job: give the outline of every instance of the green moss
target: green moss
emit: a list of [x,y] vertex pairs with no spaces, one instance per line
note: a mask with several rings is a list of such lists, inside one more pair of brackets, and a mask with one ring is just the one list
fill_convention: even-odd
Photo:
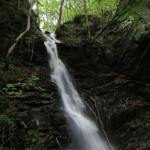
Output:
[[31,137],[33,145],[34,143],[43,144],[45,141],[45,133],[41,132],[37,130],[28,130],[28,135]]
[[26,81],[19,82],[13,83],[15,82],[9,83],[7,83],[6,86],[5,86],[2,88],[3,92],[9,95],[10,96],[16,97],[21,95],[25,93],[25,91],[29,89],[30,88],[34,88],[42,91],[43,89],[39,86],[35,86],[37,81],[39,80],[39,78],[35,76],[32,76],[28,78],[27,77]]
[[15,150],[15,149],[4,147],[6,146],[0,145],[0,150]]
[[0,127],[6,127],[10,126],[14,127],[15,125],[14,121],[7,115],[1,114],[0,115]]

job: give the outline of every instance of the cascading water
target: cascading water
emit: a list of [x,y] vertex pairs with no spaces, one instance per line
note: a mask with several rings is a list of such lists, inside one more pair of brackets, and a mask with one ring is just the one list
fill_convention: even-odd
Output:
[[108,147],[105,141],[100,137],[98,128],[97,128],[96,124],[85,115],[86,108],[78,93],[75,89],[73,84],[71,81],[70,77],[66,68],[62,61],[59,59],[57,49],[55,42],[60,42],[55,39],[55,35],[54,34],[50,34],[48,35],[44,34],[46,40],[44,43],[47,49],[48,54],[50,58],[49,60],[49,64],[51,69],[51,76],[52,82],[56,84],[60,95],[64,105],[65,112],[66,112],[68,116],[67,118],[70,123],[70,126],[72,130],[72,132],[75,137],[78,146],[73,149],[80,150],[108,150]]

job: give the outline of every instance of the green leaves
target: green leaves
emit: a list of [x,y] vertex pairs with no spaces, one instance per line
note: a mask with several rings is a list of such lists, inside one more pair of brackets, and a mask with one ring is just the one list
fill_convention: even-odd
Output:
[[22,95],[24,91],[29,89],[29,88],[33,87],[36,89],[41,90],[39,91],[43,91],[44,90],[40,87],[35,87],[34,86],[35,84],[39,79],[38,77],[34,76],[33,76],[29,78],[24,82],[10,83],[6,84],[6,86],[2,89],[3,91],[4,92],[11,96],[18,96]]
[[[118,17],[126,18],[134,14],[141,6],[146,0],[88,0],[87,3],[87,14],[90,15],[96,15],[105,20],[108,21],[112,19],[114,15],[119,12],[121,14]],[[51,32],[54,32],[56,29],[58,21],[59,15],[59,9],[61,1],[62,0],[38,0],[37,4],[36,5],[35,10],[39,17],[38,20],[38,22],[40,26],[43,30],[47,30]],[[67,20],[71,20],[75,17],[73,16],[85,14],[84,7],[84,0],[65,0],[63,8],[62,17],[62,23],[69,21]]]
[[[39,17],[38,20],[38,22],[40,26],[43,30],[47,30],[51,32],[54,32],[56,29],[58,21],[59,15],[59,9],[61,1],[62,0],[38,0],[37,4],[36,5],[35,10]],[[105,12],[108,11],[112,11],[116,10],[116,8],[118,0],[88,0],[87,3],[87,10],[89,15],[94,15],[96,14],[100,16],[101,17],[103,17]],[[79,1],[73,0],[66,0],[63,7],[62,18],[62,23],[66,22],[69,20],[71,20],[77,15],[85,14],[84,7],[84,0],[77,0]]]
[[15,126],[15,124],[11,119],[9,116],[2,114],[0,114],[0,126]]

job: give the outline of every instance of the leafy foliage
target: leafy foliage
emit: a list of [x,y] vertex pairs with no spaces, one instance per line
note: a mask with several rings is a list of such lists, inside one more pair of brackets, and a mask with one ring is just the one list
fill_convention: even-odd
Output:
[[[38,15],[38,22],[43,30],[47,30],[52,32],[56,30],[58,21],[59,12],[59,8],[61,1],[62,0],[38,0],[36,5],[34,9],[35,11]],[[117,8],[118,0],[88,0],[87,2],[87,6],[88,14],[91,15],[95,15],[95,14],[103,18],[110,18],[114,15]],[[62,19],[62,23],[69,21],[67,20],[72,20],[74,16],[79,15],[85,14],[84,5],[85,0],[77,0],[79,1],[73,0],[66,0],[64,5],[63,8]]]
[[[137,23],[138,22],[137,11],[145,4],[143,3],[148,3],[148,0],[77,0],[79,1],[73,0],[65,0],[65,2],[63,8],[62,17],[62,21],[61,23],[67,22],[68,20],[72,20],[75,16],[79,15],[83,15],[86,13],[84,8],[84,4],[86,1],[87,9],[87,14],[90,15],[96,15],[107,22],[111,20],[115,17],[124,19],[132,16],[132,20],[136,22]],[[62,0],[38,0],[36,5],[34,9],[35,11],[38,15],[38,22],[42,30],[47,30],[51,32],[53,32],[56,30],[59,17],[59,9],[61,1]]]
[[125,18],[127,18],[132,15],[134,15],[132,16],[136,15],[136,13],[142,6],[146,1],[144,0],[136,0],[130,1],[132,0],[127,0],[126,2],[124,1],[120,1],[118,7],[117,13],[120,15],[117,15]]
[[[28,90],[29,88],[34,87],[35,83],[39,80],[39,78],[35,76],[31,76],[33,77],[26,79],[28,80],[24,82],[10,83],[6,84],[6,85],[2,90],[8,94],[8,95],[13,96],[18,96],[22,95],[24,91]],[[35,87],[38,89],[42,90],[44,90],[39,87]]]

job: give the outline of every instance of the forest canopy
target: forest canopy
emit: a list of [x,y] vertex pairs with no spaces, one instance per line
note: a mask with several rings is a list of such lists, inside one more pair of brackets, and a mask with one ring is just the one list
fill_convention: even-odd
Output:
[[[135,12],[139,9],[146,3],[148,6],[148,0],[37,0],[35,6],[34,5],[34,10],[38,16],[38,17],[37,21],[42,30],[47,30],[52,32],[55,31],[58,25],[59,20],[59,18],[61,23],[61,24],[68,21],[73,19],[75,15],[95,15],[109,22],[116,14],[118,18],[123,17],[127,17],[131,16],[137,19],[137,15],[135,15]],[[61,15],[60,12],[60,7],[62,7],[62,10]],[[29,0],[31,4],[31,2],[33,0]],[[61,20],[60,18],[60,14],[61,16]]]

